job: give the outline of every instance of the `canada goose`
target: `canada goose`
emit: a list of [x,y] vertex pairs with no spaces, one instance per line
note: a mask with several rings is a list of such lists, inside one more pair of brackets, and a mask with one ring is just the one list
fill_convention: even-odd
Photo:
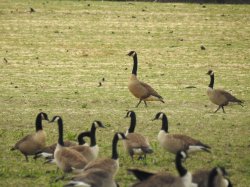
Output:
[[216,167],[211,170],[199,170],[193,173],[193,182],[199,185],[197,186],[200,187],[232,187],[232,185],[231,181],[227,178],[226,177],[227,174],[225,169],[221,167]]
[[65,187],[77,186],[100,187],[118,187],[119,185],[115,182],[111,173],[108,172],[107,173],[105,169],[95,168],[94,169],[88,170],[77,176],[73,177],[69,183],[64,186]]
[[92,161],[87,164],[83,170],[84,172],[88,170],[91,170],[97,168],[102,169],[109,173],[114,177],[118,171],[119,167],[119,159],[118,161],[119,156],[117,150],[117,146],[118,140],[122,140],[126,139],[126,137],[124,133],[118,133],[120,132],[116,133],[115,132],[112,142],[112,154],[111,158],[97,159]]
[[126,133],[126,138],[128,138],[123,141],[126,151],[128,152],[132,159],[133,161],[133,158],[134,154],[143,155],[144,155],[144,159],[146,159],[146,154],[149,154],[153,152],[152,148],[151,148],[149,143],[147,139],[142,135],[138,133],[135,133],[134,130],[136,126],[136,115],[134,111],[128,111],[125,117],[126,118],[130,117],[131,119],[130,126]]
[[214,89],[214,72],[211,70],[210,69],[207,73],[210,77],[210,84],[208,85],[207,94],[211,102],[219,106],[215,112],[216,113],[221,107],[222,109],[225,114],[224,106],[228,105],[230,101],[231,102],[235,102],[242,106],[243,101],[238,99],[232,95],[228,92],[221,89]]
[[[69,141],[65,141],[64,144],[65,147],[70,147],[76,150],[82,154],[85,154],[85,156],[88,160],[90,159],[94,159],[97,157],[99,150],[98,144],[97,146],[96,143],[96,139],[95,134],[97,126],[98,127],[104,128],[103,124],[99,121],[94,121],[92,124],[91,132],[83,132],[78,135],[78,146],[75,142]],[[53,155],[57,145],[56,143],[41,149],[43,150],[38,151],[34,157],[34,159],[36,159],[40,157],[44,157],[49,163],[53,163]],[[91,143],[90,148],[85,146],[85,142],[83,138],[83,137],[87,136],[91,138]]]
[[66,173],[69,172],[71,172],[74,168],[79,169],[80,169],[84,168],[87,163],[87,161],[85,157],[83,156],[78,152],[74,150],[64,146],[63,135],[63,121],[61,117],[59,116],[54,116],[51,122],[57,121],[58,125],[58,130],[59,136],[58,141],[54,154],[55,161],[58,167],[59,168]]
[[[49,163],[55,163],[54,156],[54,152],[56,148],[57,144],[57,143],[46,147],[40,151],[37,152],[33,158],[36,159],[41,157],[45,158],[46,162],[45,160],[44,164]],[[84,137],[89,137],[91,136],[91,132],[89,131],[85,131],[81,133],[80,133],[77,138],[78,140],[78,145],[74,142],[70,141],[64,141],[64,147],[68,147],[73,148],[71,147],[76,147],[79,145],[86,147],[87,146],[89,147],[88,143],[85,142]],[[85,157],[86,159],[93,155],[94,154],[90,153],[86,156]],[[87,148],[90,149],[92,148]]]
[[42,120],[46,120],[49,121],[47,114],[43,112],[41,112],[37,115],[35,125],[36,129],[36,133],[27,135],[17,142],[13,148],[10,149],[13,150],[18,150],[25,156],[26,160],[27,162],[28,160],[28,156],[30,155],[34,155],[36,152],[46,146],[46,134],[43,130],[42,124]]
[[197,187],[197,185],[193,183],[192,182],[192,176],[190,172],[188,172],[186,168],[182,166],[182,162],[187,156],[185,152],[183,151],[179,151],[176,155],[175,163],[179,176],[174,176],[171,174],[164,172],[154,173],[138,170],[140,169],[129,169],[128,171],[134,174],[137,179],[139,179],[139,182],[138,182],[131,187],[135,187],[184,187]]
[[[47,146],[40,150],[36,152],[35,156],[32,158],[36,159],[42,157],[43,157],[48,160],[51,160],[47,162],[51,162],[54,157],[54,152],[56,148],[57,144],[58,143],[54,143],[54,144]],[[85,145],[86,142],[85,142],[83,138],[86,136],[90,137],[90,132],[86,131],[88,132],[83,132],[79,134],[77,138],[78,142],[78,145]],[[72,141],[64,141],[64,147],[70,147],[77,146],[77,143]]]
[[169,152],[172,153],[176,154],[177,152],[182,150],[187,152],[202,151],[210,152],[210,150],[209,150],[211,147],[203,143],[198,140],[192,138],[188,136],[180,134],[169,134],[168,127],[168,119],[166,115],[162,112],[158,112],[153,120],[162,120],[162,126],[160,131],[158,135],[158,140],[161,146]]
[[[99,147],[96,143],[96,128],[105,128],[101,121],[94,121],[92,124],[91,130],[89,134],[90,139],[90,146],[78,145],[70,147],[70,149],[73,149],[77,151],[83,155],[87,160],[88,162],[97,158],[99,151]],[[86,136],[86,133],[85,134]]]
[[127,55],[133,57],[134,65],[133,64],[132,74],[129,81],[128,88],[131,93],[137,98],[140,99],[136,107],[138,107],[142,100],[143,100],[146,107],[147,105],[146,101],[162,101],[160,102],[164,103],[162,96],[161,96],[149,85],[145,83],[138,80],[137,77],[137,65],[138,67],[137,53],[134,51],[130,51]]

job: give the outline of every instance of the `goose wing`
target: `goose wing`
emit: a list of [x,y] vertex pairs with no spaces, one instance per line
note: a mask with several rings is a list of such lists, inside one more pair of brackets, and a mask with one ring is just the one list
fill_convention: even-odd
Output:
[[163,99],[162,96],[161,96],[149,85],[148,84],[141,81],[140,82],[140,83],[143,87],[147,89],[148,93],[148,97],[151,95],[157,97],[161,99]]
[[211,148],[211,147],[205,144],[198,140],[192,138],[186,135],[178,134],[173,134],[172,136],[175,138],[181,140],[185,145],[187,150],[189,146],[192,145],[202,146],[206,148]]
[[205,170],[199,170],[195,172],[192,174],[192,182],[198,184],[198,186],[205,187],[203,186],[207,186],[208,176],[209,178],[209,172],[211,171]]
[[70,169],[74,168],[79,169],[83,169],[87,163],[87,161],[81,154],[74,150],[71,150],[67,148],[66,148],[62,150],[60,160],[61,158],[61,162],[66,163],[67,166],[71,168]]
[[16,143],[12,149],[12,150],[17,149],[18,149],[21,144],[27,141],[32,141],[34,136],[34,134],[29,134],[31,135],[27,135],[21,139]]
[[124,141],[127,141],[128,145],[131,145],[129,146],[137,148],[144,147],[149,147],[149,144],[147,139],[142,135],[138,133],[130,133],[126,136],[127,138],[128,139]]
[[234,96],[228,92],[224,90],[220,89],[216,89],[219,93],[223,95],[229,102],[237,102],[242,103],[242,101],[238,99]]
[[148,178],[147,180],[141,181],[133,185],[133,187],[154,187],[152,186],[159,187],[169,187],[173,185],[174,187],[174,185],[179,187],[183,187],[183,185],[179,177],[176,177],[170,174],[166,173],[158,173]]
[[91,161],[85,166],[84,171],[90,170],[98,168],[103,169],[105,168],[106,171],[112,173],[113,175],[116,174],[117,171],[119,166],[117,162],[115,160],[108,158],[104,158],[106,159],[98,159]]
[[79,185],[83,185],[87,186],[88,185],[92,187],[111,187],[116,186],[112,176],[111,174],[103,169],[94,169],[86,171],[81,174],[76,176],[77,177],[72,178],[72,181],[67,185],[70,186],[69,184],[75,184],[75,186]]

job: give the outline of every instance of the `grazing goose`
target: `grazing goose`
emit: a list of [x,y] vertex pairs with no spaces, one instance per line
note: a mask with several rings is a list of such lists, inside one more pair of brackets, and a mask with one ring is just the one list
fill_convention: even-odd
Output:
[[232,187],[232,185],[231,181],[227,178],[226,177],[227,174],[224,168],[220,167],[216,167],[211,170],[199,170],[194,173],[193,174],[193,182],[199,185],[197,186],[199,187]]
[[162,126],[160,131],[158,135],[158,140],[161,146],[169,152],[175,154],[179,151],[185,151],[189,152],[202,151],[210,152],[210,150],[209,150],[211,147],[203,143],[198,140],[192,138],[188,136],[180,134],[169,134],[168,129],[168,119],[166,115],[164,113],[160,112],[159,113],[158,112],[153,120],[162,120]]
[[33,155],[39,150],[45,147],[46,143],[46,134],[43,130],[42,124],[42,120],[46,120],[49,121],[47,114],[43,112],[41,112],[37,115],[35,124],[36,130],[37,131],[33,134],[30,134],[24,137],[15,144],[15,146],[10,150],[18,150],[25,156],[26,160],[27,161],[28,161],[28,157],[29,155]]
[[228,105],[230,101],[231,102],[235,102],[242,106],[243,101],[238,99],[232,95],[228,92],[221,89],[214,89],[214,72],[211,70],[210,69],[207,73],[210,77],[210,83],[207,90],[207,94],[211,102],[219,106],[215,112],[216,113],[221,107],[223,111],[225,114],[224,106]]
[[[33,158],[36,159],[41,157],[45,158],[46,162],[45,160],[44,164],[48,163],[53,164],[55,163],[54,154],[55,149],[57,144],[52,144],[51,146],[45,147],[43,150],[42,148],[43,152],[41,151],[37,152]],[[86,147],[89,146],[88,143],[85,142],[84,137],[90,137],[91,135],[90,131],[86,131],[81,133],[80,133],[77,138],[78,140],[78,145],[75,143],[71,141],[65,141],[64,143],[64,147],[69,147],[71,148],[80,145],[78,146],[82,146]],[[88,157],[94,154],[86,154],[85,159],[90,158]]]
[[84,169],[84,172],[88,170],[97,169],[102,169],[109,173],[114,177],[118,171],[119,167],[119,156],[117,150],[117,146],[118,140],[122,140],[126,139],[126,135],[125,137],[124,133],[118,133],[120,132],[116,133],[115,134],[112,141],[112,154],[111,158],[97,159],[92,161],[88,163]]
[[73,177],[69,183],[64,186],[65,187],[79,186],[92,187],[119,187],[119,186],[114,180],[112,174],[108,172],[105,169],[95,168],[94,169],[88,170],[77,176]]
[[[96,143],[96,128],[105,128],[101,121],[94,121],[92,124],[91,130],[89,134],[90,140],[90,146],[80,145],[81,144],[74,146],[70,147],[70,149],[73,149],[77,151],[83,155],[87,160],[88,162],[97,158],[99,151],[99,147]],[[86,133],[85,134],[86,136]]]
[[54,116],[51,122],[53,122],[57,121],[58,125],[58,129],[59,135],[58,141],[54,154],[55,161],[59,169],[60,168],[64,173],[70,172],[74,169],[83,169],[87,163],[87,159],[78,152],[74,150],[64,146],[63,135],[63,121],[61,117],[59,116]]
[[[36,152],[35,156],[32,158],[36,159],[42,157],[48,160],[53,159],[54,157],[54,152],[56,148],[57,144],[58,143],[54,143],[54,144],[47,146],[40,150]],[[77,138],[78,140],[78,145],[85,145],[86,142],[85,142],[83,138],[86,136],[90,137],[90,132],[83,132],[79,134]],[[68,147],[77,146],[77,143],[70,141],[64,141],[64,147]]]
[[126,118],[130,117],[131,119],[130,126],[126,133],[126,137],[127,139],[123,141],[126,151],[128,152],[132,159],[133,161],[133,158],[134,154],[143,155],[144,155],[144,159],[146,159],[146,154],[149,154],[153,152],[152,148],[151,148],[149,143],[147,139],[142,135],[134,132],[136,125],[136,115],[134,111],[128,111],[125,117]]
[[182,162],[187,156],[185,152],[181,151],[176,154],[175,165],[179,175],[180,176],[174,176],[168,173],[164,172],[156,173],[157,174],[144,171],[142,171],[138,169],[129,169],[128,171],[134,174],[137,179],[139,179],[139,182],[138,182],[131,187],[197,187],[197,185],[193,183],[192,182],[192,176],[190,172],[188,172],[186,168],[182,166]]
[[[103,124],[99,121],[95,121],[92,123],[91,132],[83,132],[78,135],[78,146],[75,142],[69,141],[65,141],[64,144],[65,147],[71,147],[76,150],[87,156],[85,157],[89,160],[94,159],[97,157],[99,150],[98,144],[97,146],[96,143],[96,136],[95,131],[96,133],[96,128],[99,127],[104,128]],[[56,143],[41,149],[43,150],[38,151],[34,157],[34,159],[36,159],[40,157],[43,157],[49,161],[46,162],[53,163],[53,155],[57,145]],[[82,139],[86,136],[90,137],[91,141],[90,149],[89,147],[86,147],[84,139]]]
[[137,65],[138,67],[137,53],[134,51],[130,51],[127,55],[133,57],[134,63],[132,71],[132,74],[129,81],[128,88],[131,93],[137,98],[140,100],[136,106],[137,108],[141,102],[143,100],[146,107],[147,105],[146,101],[162,101],[160,102],[164,103],[162,96],[161,96],[149,85],[145,83],[138,80],[137,77]]

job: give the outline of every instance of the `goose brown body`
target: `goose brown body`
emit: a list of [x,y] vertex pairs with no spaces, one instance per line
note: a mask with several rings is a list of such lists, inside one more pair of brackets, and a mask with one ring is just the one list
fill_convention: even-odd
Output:
[[78,186],[88,186],[88,185],[92,187],[117,187],[117,185],[113,178],[112,174],[103,169],[98,168],[94,168],[94,169],[83,172],[83,173],[72,178],[72,180],[66,185],[63,187]]
[[148,139],[139,133],[134,132],[136,125],[136,115],[134,111],[128,111],[126,116],[124,117],[130,117],[131,119],[130,125],[128,131],[127,129],[126,138],[128,138],[123,141],[125,149],[128,152],[132,159],[133,161],[133,156],[136,154],[142,156],[140,155],[144,155],[145,158],[147,153],[148,154],[149,154],[153,152],[152,148],[150,146]]
[[[201,149],[201,151],[203,146],[205,148],[202,150],[209,152],[209,151],[205,149],[210,147],[209,146],[204,144],[198,140],[192,138],[188,136],[180,134],[171,134],[161,131],[158,135],[158,140],[161,146],[165,149],[174,154],[176,154],[178,151],[183,150],[188,152],[197,151]],[[197,147],[197,149],[194,148]]]
[[170,134],[168,131],[168,121],[167,117],[164,113],[160,112],[158,113],[157,113],[154,119],[154,120],[161,119],[162,121],[162,126],[160,131],[158,135],[158,140],[160,145],[169,152],[175,154],[179,151],[193,152],[198,151],[203,151],[210,152],[210,146],[209,146],[205,144],[200,141],[186,135],[178,134]]
[[86,158],[88,162],[97,158],[99,151],[99,147],[96,143],[96,128],[104,128],[104,126],[101,121],[94,121],[92,124],[90,132],[82,132],[86,134],[87,133],[91,140],[90,142],[90,146],[82,145],[78,145],[70,147],[71,149],[75,150],[81,154]]
[[[42,149],[35,154],[34,159],[36,159],[40,157],[44,157],[47,161],[49,163],[53,163],[54,153],[56,149],[57,143],[54,143],[54,144],[47,146]],[[63,141],[64,143],[64,147],[75,147],[75,149],[79,149],[79,152],[82,152],[81,147],[85,147],[89,145],[82,139],[86,136],[90,136],[92,134],[88,131],[86,131],[81,133],[80,133],[77,138],[78,140],[78,145],[76,142],[70,141]]]
[[243,101],[238,99],[234,96],[228,92],[224,90],[220,89],[214,89],[214,72],[211,70],[210,69],[207,73],[210,77],[210,83],[207,90],[207,94],[210,101],[215,104],[219,106],[217,110],[214,112],[217,112],[221,107],[224,113],[225,112],[224,107],[225,106],[227,106],[230,102],[237,103],[240,105],[242,105]]
[[111,158],[103,158],[94,160],[88,163],[84,169],[84,172],[89,170],[96,169],[102,169],[111,174],[113,178],[115,176],[119,169],[119,158],[117,150],[117,144],[119,139],[121,140],[126,139],[124,133],[115,133],[115,134],[112,141],[112,154]]
[[132,74],[129,81],[128,88],[129,90],[135,97],[145,101],[162,101],[163,103],[163,98],[149,85],[143,82],[138,80],[136,75]]
[[33,134],[27,135],[17,142],[11,150],[18,150],[25,156],[26,160],[27,162],[28,160],[28,156],[31,155],[35,155],[36,152],[46,146],[46,134],[42,127],[42,120],[47,120],[48,122],[48,117],[46,113],[41,112],[41,113],[38,114],[36,118],[36,132]]
[[182,165],[182,161],[187,157],[186,153],[182,151],[183,152],[179,152],[176,154],[175,165],[176,163],[176,168],[179,174],[179,176],[175,176],[169,173],[164,172],[154,173],[147,172],[138,170],[139,169],[129,169],[128,171],[132,172],[136,177],[136,178],[140,180],[140,181],[136,183],[131,187],[197,187],[197,185],[193,183],[192,182],[192,176]]
[[119,169],[119,161],[117,160],[115,160],[111,158],[102,158],[94,160],[93,161],[88,163],[84,169],[84,172],[90,170],[98,168],[105,169],[106,172],[110,173],[114,176],[115,176]]
[[75,150],[71,149],[70,147],[66,147],[64,146],[63,135],[63,122],[61,117],[59,116],[54,116],[51,122],[57,121],[58,125],[58,130],[59,136],[58,141],[54,154],[55,161],[59,169],[60,168],[64,173],[70,172],[74,169],[83,169],[86,165],[88,161],[87,160],[85,157]]
[[134,132],[135,133],[128,133],[126,136],[126,138],[128,139],[124,140],[124,145],[126,150],[130,153],[141,155],[148,153],[152,153],[154,151],[152,151],[149,143],[147,139],[142,135]]
[[[199,187],[232,187],[231,181],[225,177],[226,175],[225,170],[219,167],[217,167],[210,170],[203,169],[195,171],[192,178],[193,182],[197,184],[198,186]],[[218,171],[220,172],[217,172]]]
[[83,169],[86,165],[88,163],[87,159],[80,154],[80,153],[75,150],[73,150],[68,147],[62,147],[62,146],[58,144],[55,151],[54,155],[57,166],[63,171],[66,172],[70,172],[74,169]]
[[129,91],[137,98],[139,99],[139,103],[135,106],[138,107],[142,100],[145,104],[147,106],[146,100],[147,101],[160,101],[164,103],[162,96],[159,95],[150,85],[138,80],[137,75],[137,68],[138,64],[137,57],[137,53],[134,51],[132,51],[128,53],[128,55],[133,57],[134,61],[133,70],[132,69],[132,74],[129,80],[128,87]]
[[162,173],[158,173],[154,175],[147,180],[141,182],[135,183],[137,184],[132,185],[132,187],[185,187],[183,183],[179,177],[171,175],[172,174]]
[[35,133],[30,135],[28,135],[26,136],[15,144],[14,149],[17,149],[25,155],[33,155],[35,154],[37,150],[39,150],[45,146],[46,144],[46,133],[42,130],[40,130]]

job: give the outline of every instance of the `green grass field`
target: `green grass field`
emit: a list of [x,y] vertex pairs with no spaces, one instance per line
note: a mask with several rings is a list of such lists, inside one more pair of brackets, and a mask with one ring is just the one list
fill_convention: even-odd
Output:
[[[138,160],[134,165],[119,142],[120,168],[116,178],[121,187],[130,186],[136,179],[127,173],[126,168],[140,168],[151,171],[168,171],[177,175],[174,165],[174,155],[166,152],[158,145],[157,136],[161,121],[150,121],[158,111],[164,111],[169,119],[170,133],[183,133],[194,137],[212,146],[212,154],[202,153],[192,154],[184,164],[191,171],[203,168],[211,168],[218,165],[226,167],[235,187],[249,187],[250,179],[250,112],[249,108],[250,92],[250,5],[218,5],[142,3],[131,2],[53,1],[0,0],[0,133],[0,186],[62,186],[66,181],[54,183],[54,179],[63,173],[57,172],[55,165],[44,165],[42,160],[26,162],[23,156],[18,152],[11,152],[10,148],[23,136],[34,131],[35,117],[40,110],[46,112],[50,119],[55,115],[60,115],[64,118],[65,139],[73,139],[82,131],[89,129],[93,120],[100,120],[108,127],[97,131],[97,137],[100,148],[100,157],[109,157],[111,153],[111,140],[115,131],[125,132],[131,120],[124,118],[127,109],[134,110],[137,115],[137,124],[136,131],[142,133],[150,139],[155,154],[148,156],[147,165]],[[132,67],[132,58],[125,55],[131,50],[137,51],[139,63],[138,78],[150,84],[164,97],[166,103],[151,102],[147,108],[142,104],[135,109],[138,100],[129,93],[127,86]],[[208,100],[205,92],[210,79],[205,73],[210,69],[215,70],[215,87],[223,88],[245,101],[245,107],[231,105],[225,108],[226,114],[220,112],[212,113],[217,107]],[[48,145],[57,141],[57,126],[45,122],[44,127],[48,136]],[[98,87],[101,78],[105,78],[103,85]],[[206,47],[206,51],[199,48],[202,44]],[[35,9],[35,13],[30,13],[30,7]],[[185,88],[189,86],[197,87],[192,89]]]

